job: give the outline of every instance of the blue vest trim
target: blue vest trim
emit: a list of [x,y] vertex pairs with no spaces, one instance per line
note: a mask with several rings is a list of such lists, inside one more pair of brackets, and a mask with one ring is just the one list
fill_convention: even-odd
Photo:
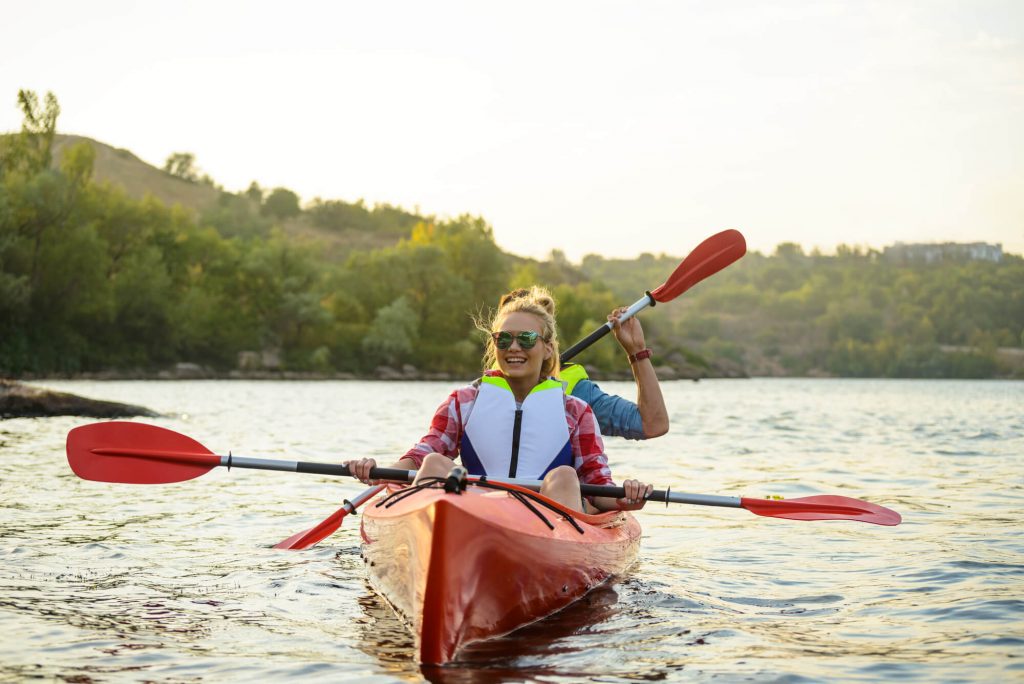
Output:
[[481,462],[471,441],[467,435],[463,433],[460,446],[460,455],[462,463],[470,474],[479,476],[487,474]]

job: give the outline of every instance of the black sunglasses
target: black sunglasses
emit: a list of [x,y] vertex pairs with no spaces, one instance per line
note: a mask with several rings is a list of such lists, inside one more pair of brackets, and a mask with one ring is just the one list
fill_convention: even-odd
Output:
[[528,350],[534,347],[540,337],[539,333],[532,331],[524,331],[516,333],[508,331],[499,331],[491,334],[497,349],[502,350],[506,350],[511,347],[513,340],[517,341],[523,350]]

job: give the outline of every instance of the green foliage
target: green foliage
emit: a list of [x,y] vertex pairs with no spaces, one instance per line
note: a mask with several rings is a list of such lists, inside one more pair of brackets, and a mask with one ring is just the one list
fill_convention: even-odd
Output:
[[47,92],[42,107],[35,92],[20,89],[17,100],[24,120],[20,134],[6,139],[0,151],[0,178],[11,172],[20,171],[28,176],[50,168],[52,159],[52,151],[56,129],[56,122],[60,112],[60,107],[53,93]]
[[220,193],[217,203],[203,211],[201,219],[202,223],[216,228],[219,233],[226,237],[258,238],[267,237],[274,221],[260,211],[260,200],[254,198],[261,193],[253,193],[251,189],[241,196],[225,192]]
[[279,187],[271,191],[264,201],[262,210],[265,215],[279,219],[286,219],[299,215],[301,211],[299,198],[297,194],[288,189]]
[[[521,259],[501,252],[485,219],[466,215],[443,221],[390,206],[317,200],[303,213],[296,194],[281,187],[266,195],[256,182],[243,194],[225,193],[199,217],[151,198],[132,200],[120,189],[91,181],[95,152],[88,143],[66,150],[58,169],[51,161],[59,105],[51,94],[41,104],[34,93],[22,91],[18,99],[25,121],[20,134],[0,138],[0,374],[71,373],[104,369],[159,369],[177,361],[191,361],[222,370],[236,369],[241,355],[277,357],[283,370],[371,372],[378,364],[411,364],[427,372],[449,372],[469,377],[479,370],[482,340],[472,321],[510,288],[540,283],[552,289],[558,303],[559,338],[565,348],[601,324],[612,307],[630,304],[676,269],[678,257],[645,254],[629,262],[590,255],[577,267],[556,249],[546,260]],[[704,370],[722,362],[755,373],[828,374],[848,376],[949,377],[1024,376],[1024,370],[1003,347],[1024,347],[1024,259],[1008,255],[1001,263],[962,261],[929,265],[886,262],[877,252],[842,246],[834,257],[805,253],[798,245],[783,244],[769,257],[755,252],[673,302],[643,316],[647,340],[661,362],[672,358]],[[362,242],[388,247],[348,251],[342,261],[320,245],[291,237],[271,226],[294,216],[304,226],[331,232],[394,237]],[[626,370],[619,346],[606,340],[588,350],[578,360],[604,372]],[[182,152],[169,158],[168,171],[195,182],[194,156]]]
[[507,290],[509,270],[507,259],[494,242],[493,229],[481,218],[464,215],[450,221],[418,223],[414,228],[409,242],[413,245],[433,245],[440,249],[449,270],[463,279],[468,284],[471,298],[475,301],[494,302]]
[[[835,256],[806,255],[798,245],[781,244],[771,258],[755,252],[696,287],[658,316],[644,316],[648,341],[661,352],[680,345],[707,358],[737,362],[754,374],[827,374],[852,376],[945,377],[987,377],[1014,374],[997,348],[1019,346],[1019,332],[1024,323],[1024,261],[1009,255],[999,264],[978,261],[927,265],[908,265],[886,262],[879,253],[841,245]],[[593,281],[606,282],[624,304],[635,294],[660,282],[678,263],[678,258],[644,255],[634,261],[610,260],[589,254],[583,261],[582,273]]]
[[244,194],[247,198],[258,205],[262,205],[264,193],[263,189],[259,185],[256,181],[252,181],[250,185],[247,189]]
[[379,309],[368,332],[362,341],[362,347],[370,358],[388,364],[399,365],[410,359],[419,337],[419,317],[403,295],[390,304]]
[[368,209],[362,199],[352,203],[335,200],[326,201],[316,198],[306,212],[315,226],[338,233],[350,231],[364,233],[375,233],[396,236],[408,236],[416,224],[424,218],[387,204],[380,204]]
[[[1017,347],[1024,320],[1024,259],[1007,254],[1001,262],[967,261],[917,265],[889,262],[876,252],[841,246],[835,256],[804,255],[797,245],[780,245],[773,258],[754,253],[687,293],[684,299],[665,310],[676,324],[677,338],[706,356],[742,362],[751,373],[819,373],[859,377],[989,377],[1014,373],[1003,361],[999,347]],[[588,257],[584,264],[609,276],[617,265]]]

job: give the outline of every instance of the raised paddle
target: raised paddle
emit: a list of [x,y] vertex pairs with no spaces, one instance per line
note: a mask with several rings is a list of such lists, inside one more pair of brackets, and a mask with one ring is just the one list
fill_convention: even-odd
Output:
[[[697,246],[680,264],[664,283],[647,293],[628,308],[619,319],[622,323],[634,316],[646,307],[671,301],[698,283],[736,261],[746,253],[745,239],[739,231],[731,229],[710,236]],[[608,322],[596,329],[586,337],[561,353],[560,362],[565,363],[613,330],[614,323]]]
[[[88,424],[69,431],[66,448],[69,464],[74,472],[84,479],[106,482],[149,484],[178,482],[196,478],[218,466],[339,476],[352,476],[346,465],[265,459],[214,454],[193,439],[167,429],[142,423],[112,421]],[[743,508],[759,516],[800,520],[851,520],[890,526],[901,523],[900,514],[879,505],[843,496],[825,495],[786,499],[760,499],[672,492],[656,489],[648,499],[668,503]],[[372,468],[370,474],[371,479],[409,482],[415,477],[416,471],[388,468]],[[580,485],[583,495],[622,498],[625,494],[623,488],[614,486]],[[487,479],[493,482],[506,482],[534,489],[540,489],[540,481]],[[301,540],[302,533],[281,543]]]

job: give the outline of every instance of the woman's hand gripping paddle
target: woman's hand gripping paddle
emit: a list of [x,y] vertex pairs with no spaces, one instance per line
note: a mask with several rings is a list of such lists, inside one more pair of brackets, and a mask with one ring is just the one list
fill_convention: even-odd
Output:
[[[706,239],[685,258],[665,282],[631,305],[619,319],[622,323],[634,316],[646,307],[671,301],[698,283],[736,261],[746,253],[746,244],[743,236],[739,231],[730,229],[716,234]],[[612,322],[608,322],[595,330],[585,338],[560,354],[560,362],[564,364],[610,332],[614,327]]]

